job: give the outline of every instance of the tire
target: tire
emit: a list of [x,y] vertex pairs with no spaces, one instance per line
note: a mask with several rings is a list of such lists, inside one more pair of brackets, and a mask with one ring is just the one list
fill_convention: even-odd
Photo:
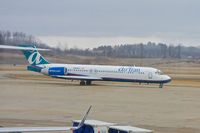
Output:
[[83,80],[81,80],[80,83],[80,85],[85,85],[87,83]]
[[86,85],[91,85],[91,81],[89,80],[87,80],[86,83]]

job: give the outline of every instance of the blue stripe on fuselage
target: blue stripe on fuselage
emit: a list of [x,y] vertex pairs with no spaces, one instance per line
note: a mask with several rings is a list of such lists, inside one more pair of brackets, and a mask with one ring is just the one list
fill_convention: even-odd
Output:
[[165,80],[147,80],[133,79],[129,79],[115,78],[103,77],[102,79],[105,81],[110,81],[125,82],[132,82],[147,83],[167,83],[171,81],[171,79]]

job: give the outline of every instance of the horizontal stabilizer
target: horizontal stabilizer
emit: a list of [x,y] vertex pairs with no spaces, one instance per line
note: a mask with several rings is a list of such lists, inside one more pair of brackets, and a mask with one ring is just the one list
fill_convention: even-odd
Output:
[[18,50],[31,50],[44,51],[50,51],[50,49],[37,48],[31,47],[25,47],[15,46],[1,45],[0,44],[0,49],[5,49]]

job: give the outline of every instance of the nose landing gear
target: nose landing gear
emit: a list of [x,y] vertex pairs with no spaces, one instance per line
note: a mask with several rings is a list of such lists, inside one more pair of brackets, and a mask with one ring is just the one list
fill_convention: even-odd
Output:
[[163,83],[160,83],[159,88],[163,88]]

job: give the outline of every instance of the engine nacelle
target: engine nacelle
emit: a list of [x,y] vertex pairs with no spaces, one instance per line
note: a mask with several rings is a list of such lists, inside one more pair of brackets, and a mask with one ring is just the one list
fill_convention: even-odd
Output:
[[48,74],[51,75],[65,75],[67,71],[68,70],[64,67],[50,67],[48,70]]

